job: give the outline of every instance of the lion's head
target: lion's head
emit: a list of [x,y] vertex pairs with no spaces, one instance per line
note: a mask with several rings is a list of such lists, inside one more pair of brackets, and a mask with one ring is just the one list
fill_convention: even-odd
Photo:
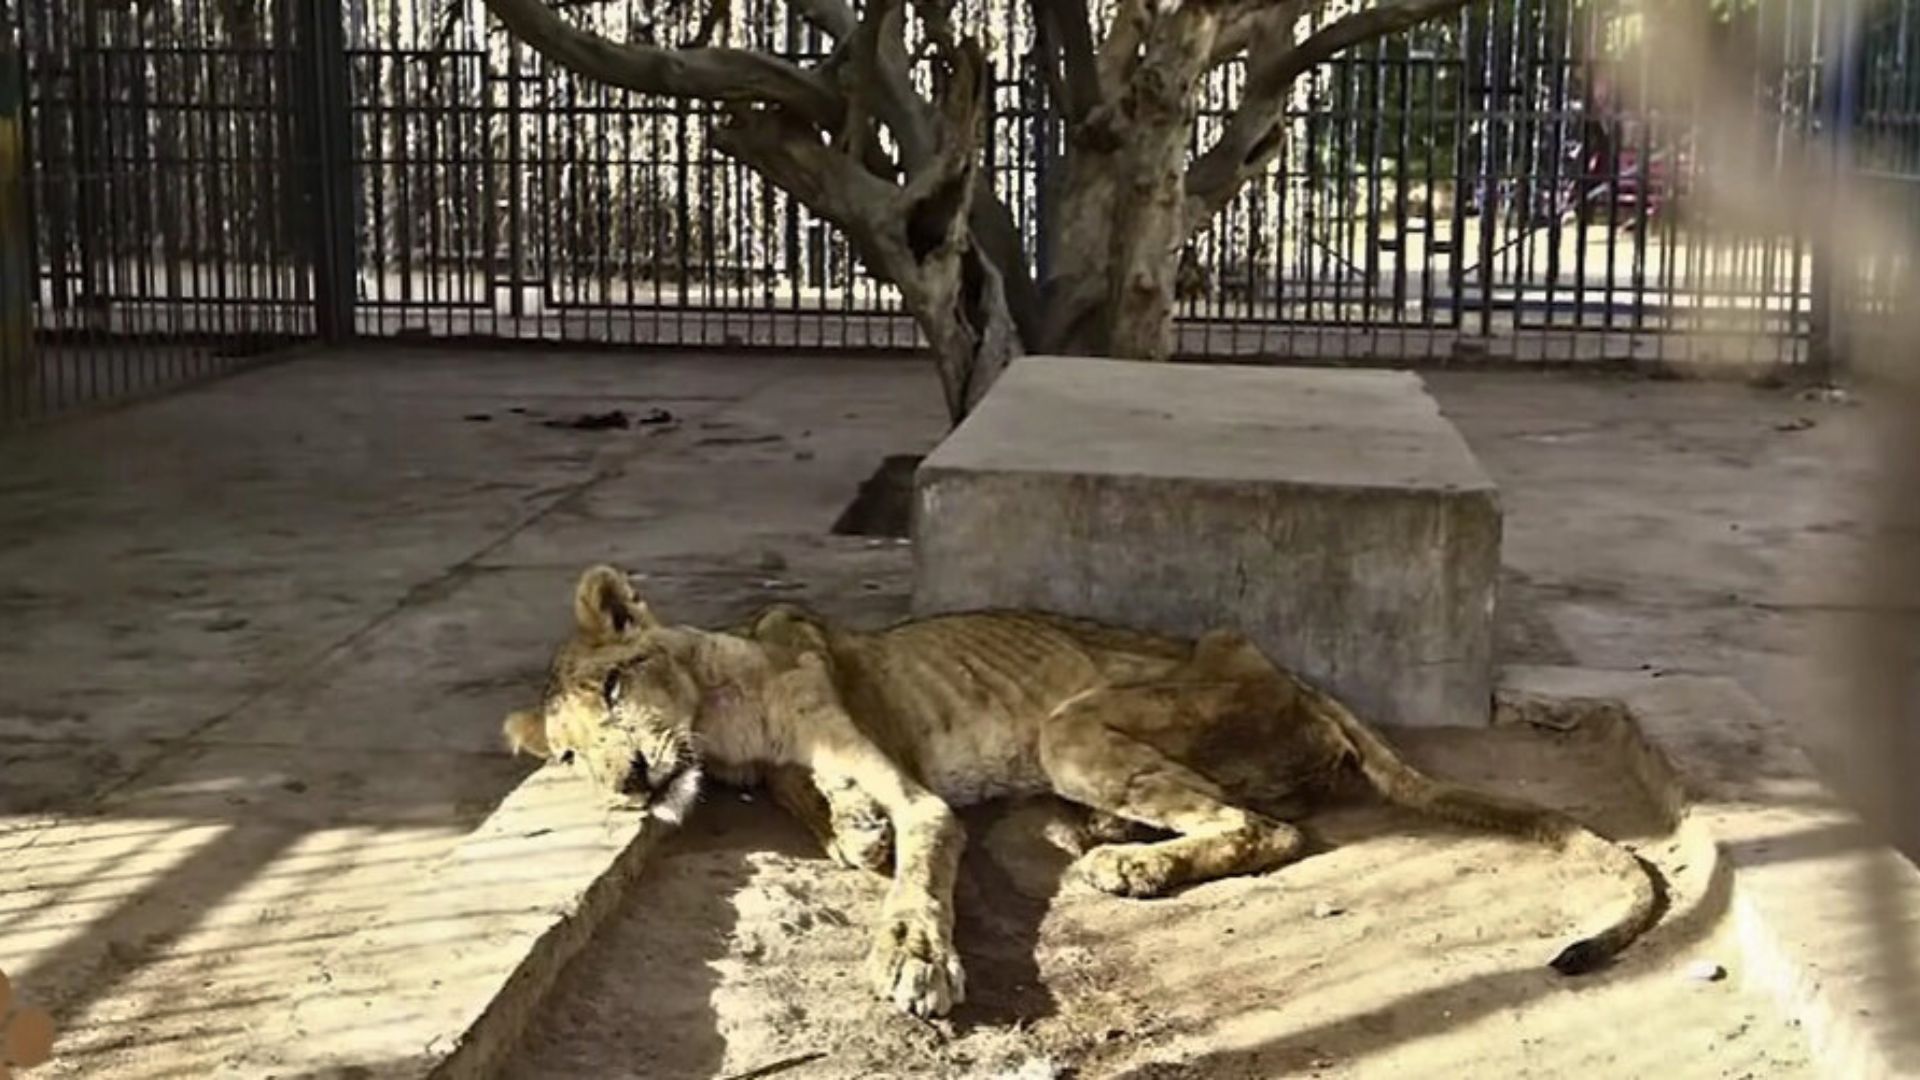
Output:
[[599,565],[582,574],[574,594],[575,632],[556,654],[540,710],[513,713],[504,725],[511,748],[580,769],[613,806],[640,810],[673,824],[681,820],[697,798],[701,777],[693,729],[702,691],[689,669],[690,639],[685,632],[661,625],[637,595],[625,573]]

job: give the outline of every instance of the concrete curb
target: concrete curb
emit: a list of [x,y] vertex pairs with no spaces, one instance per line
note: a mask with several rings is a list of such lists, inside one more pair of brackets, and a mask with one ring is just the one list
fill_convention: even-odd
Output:
[[1625,707],[1604,714],[1635,780],[1664,812],[1677,834],[1692,835],[1715,860],[1714,873],[1728,884],[1728,907],[1745,981],[1768,996],[1807,1032],[1816,1064],[1829,1075],[1866,1080],[1920,1077],[1920,870],[1878,839],[1821,781],[1805,755],[1781,736],[1781,726],[1737,684],[1727,679],[1564,668],[1509,668],[1501,674],[1506,697],[1614,701]]
[[565,967],[617,905],[663,829],[636,815],[602,811],[568,769],[545,766],[528,777],[413,890],[334,952],[296,997],[289,1024],[219,1075],[252,1078],[467,1078],[493,1075],[517,1045],[529,1019]]

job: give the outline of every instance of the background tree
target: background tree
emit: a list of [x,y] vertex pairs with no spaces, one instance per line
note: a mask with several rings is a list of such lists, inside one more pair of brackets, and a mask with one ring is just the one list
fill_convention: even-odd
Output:
[[[1023,238],[980,165],[990,81],[979,26],[940,0],[791,0],[796,10],[835,42],[830,54],[811,65],[712,41],[727,0],[680,46],[615,40],[587,29],[538,0],[485,0],[509,30],[551,61],[592,80],[648,94],[712,101],[725,110],[714,143],[842,231],[870,273],[894,285],[931,346],[953,418],[961,418],[1015,354],[1033,351],[1163,360],[1171,350],[1178,254],[1284,147],[1286,106],[1296,79],[1348,48],[1459,10],[1468,0],[1118,0],[1097,12],[1084,0],[1030,0],[1036,54],[1065,143],[1045,235]],[[1211,145],[1192,147],[1197,91],[1205,75],[1227,64],[1243,66],[1240,97]],[[1036,281],[1031,269],[1043,249],[1046,278]]]

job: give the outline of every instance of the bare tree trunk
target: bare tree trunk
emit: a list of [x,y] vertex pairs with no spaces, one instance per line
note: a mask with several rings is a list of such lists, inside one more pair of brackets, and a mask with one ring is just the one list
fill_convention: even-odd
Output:
[[1109,330],[1109,271],[1114,209],[1119,188],[1116,150],[1108,148],[1080,147],[1071,154],[1058,193],[1058,213],[1049,243],[1049,276],[1043,291],[1045,310],[1041,340],[1032,344],[1037,351],[1063,355],[1103,355],[1107,350]]
[[1112,105],[1096,111],[1077,126],[1059,193],[1059,211],[1049,243],[1051,272],[1045,288],[1046,311],[1039,349],[1056,353],[1164,360],[1171,352],[1178,250],[1190,232],[1184,179],[1194,112],[1194,90],[1218,35],[1218,18],[1212,10],[1190,7],[1157,17],[1140,9],[1133,23],[1144,43],[1137,60],[1121,71]]
[[1108,274],[1108,354],[1119,358],[1165,360],[1172,354],[1177,254],[1187,237],[1185,174],[1196,99],[1196,84],[1212,51],[1220,22],[1212,7],[1189,4],[1158,20],[1150,32],[1146,50],[1121,103],[1127,128],[1119,192],[1112,209]]
[[1019,335],[1007,303],[1004,285],[994,267],[975,252],[968,251],[955,261],[955,274],[936,291],[913,297],[908,303],[930,345],[941,380],[949,415],[956,424],[968,414],[1002,372],[1022,350]]

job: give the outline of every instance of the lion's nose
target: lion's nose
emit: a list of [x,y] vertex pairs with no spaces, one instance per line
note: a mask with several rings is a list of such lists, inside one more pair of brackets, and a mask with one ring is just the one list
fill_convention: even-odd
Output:
[[647,762],[643,755],[634,753],[629,769],[621,784],[621,793],[630,796],[643,794],[649,791]]

